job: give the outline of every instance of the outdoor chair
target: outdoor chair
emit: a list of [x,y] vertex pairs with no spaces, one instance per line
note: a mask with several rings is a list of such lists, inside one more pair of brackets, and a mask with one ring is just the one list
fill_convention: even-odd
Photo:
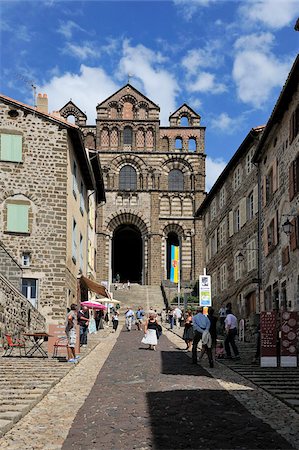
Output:
[[53,358],[58,358],[58,354],[59,348],[67,348],[68,346],[68,341],[66,336],[60,336],[55,342],[53,348]]
[[15,342],[13,340],[11,335],[7,335],[7,333],[5,336],[8,346],[6,349],[4,355],[3,353],[3,357],[10,356],[15,348],[19,349],[20,355],[21,357],[22,355],[21,351],[23,348],[24,352],[24,356],[26,355],[25,346],[25,342],[19,339],[16,339]]

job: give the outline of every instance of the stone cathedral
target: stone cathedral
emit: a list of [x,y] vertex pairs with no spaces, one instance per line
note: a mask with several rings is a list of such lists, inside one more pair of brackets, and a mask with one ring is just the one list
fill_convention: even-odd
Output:
[[160,110],[159,106],[135,89],[130,83],[96,106],[97,116],[95,125],[87,125],[87,117],[71,100],[59,112],[65,118],[71,115],[75,117],[75,123],[82,129],[86,148],[95,151],[95,156],[100,158],[105,185],[106,203],[98,207],[97,215],[97,277],[99,282],[103,281],[112,282],[118,273],[122,282],[140,283],[146,285],[159,285],[161,281],[169,279],[171,263],[171,245],[177,245],[180,249],[180,275],[182,284],[195,280],[202,271],[202,222],[193,216],[205,197],[205,127],[200,125],[200,116],[185,103],[169,116],[169,127],[160,126],[159,114]]

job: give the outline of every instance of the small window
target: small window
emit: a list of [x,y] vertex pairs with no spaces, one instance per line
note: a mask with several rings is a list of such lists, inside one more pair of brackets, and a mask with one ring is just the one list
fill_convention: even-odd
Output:
[[196,139],[194,138],[190,138],[188,141],[188,148],[189,152],[196,152],[196,147],[197,149],[196,143]]
[[247,219],[250,220],[254,217],[254,195],[253,191],[248,195],[247,200]]
[[233,177],[233,188],[235,192],[241,185],[241,167],[239,166],[235,169]]
[[31,262],[31,256],[29,252],[23,252],[22,255],[22,266],[25,267],[29,267]]
[[2,161],[17,162],[22,162],[22,136],[20,135],[7,134],[3,133],[0,140],[0,158]]
[[226,263],[224,263],[220,268],[220,285],[221,291],[225,290],[227,287],[227,270]]
[[256,240],[254,239],[249,242],[248,242],[246,246],[247,266],[247,271],[249,272],[253,270],[257,267],[257,255]]
[[83,271],[83,261],[84,257],[83,244],[83,237],[81,233],[80,232],[79,249],[80,256],[79,261],[79,266],[82,273]]
[[238,207],[234,212],[234,232],[238,232],[240,229],[240,208]]
[[247,176],[253,169],[254,167],[254,163],[253,165],[252,161],[254,153],[254,147],[250,149],[246,156],[246,172]]
[[7,223],[6,230],[7,232],[22,233],[29,233],[29,205],[23,204],[11,203],[7,203]]
[[77,256],[77,224],[75,220],[73,218],[72,236],[72,259],[75,264],[76,264]]
[[78,192],[78,188],[77,171],[77,165],[75,161],[73,164],[73,194],[76,199],[77,197]]
[[81,180],[80,187],[80,211],[83,216],[85,208],[84,193],[84,186],[82,181]]
[[224,185],[220,190],[219,197],[219,205],[220,209],[224,207],[226,198],[226,193]]
[[123,139],[124,145],[132,145],[132,139],[133,137],[132,128],[127,126],[124,129]]
[[168,177],[168,187],[169,191],[183,191],[184,189],[184,177],[182,171],[178,169],[174,169],[170,171]]
[[183,146],[183,143],[182,138],[178,137],[177,139],[176,137],[175,144],[175,149],[180,150],[182,150]]
[[37,279],[26,278],[22,278],[22,293],[30,302],[34,307],[37,307]]
[[136,190],[137,188],[137,175],[136,171],[133,167],[129,165],[126,165],[121,168],[119,175],[119,189],[122,190]]
[[234,260],[234,274],[235,280],[239,280],[241,278],[242,274],[242,265],[243,265],[242,261],[239,260],[238,254],[236,254]]
[[184,127],[188,127],[189,125],[189,120],[187,116],[182,116],[180,120],[180,126]]

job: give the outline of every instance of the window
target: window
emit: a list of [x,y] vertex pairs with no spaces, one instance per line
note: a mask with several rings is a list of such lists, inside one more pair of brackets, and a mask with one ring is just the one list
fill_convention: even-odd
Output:
[[273,193],[273,170],[271,169],[268,173],[265,179],[266,185],[265,189],[266,197],[266,205],[272,199]]
[[83,272],[84,253],[83,248],[83,237],[81,233],[80,232],[79,247],[79,266],[82,272]]
[[22,162],[22,135],[17,135],[11,134],[1,133],[0,144],[0,159],[3,161],[18,162]]
[[81,180],[80,187],[80,211],[83,216],[84,213],[85,206],[84,195],[84,186],[82,181]]
[[247,219],[250,220],[254,217],[254,195],[253,191],[248,195],[247,200]]
[[88,213],[89,220],[89,224],[92,229],[95,227],[95,206],[94,202],[91,195],[90,197],[89,195],[89,215]]
[[93,251],[92,244],[90,239],[88,239],[88,264],[91,269],[92,269],[92,256],[93,258],[92,251]]
[[211,220],[213,220],[216,216],[216,199],[214,199],[211,203]]
[[235,192],[240,186],[241,184],[241,166],[238,166],[235,170],[233,176],[233,188]]
[[73,219],[72,237],[72,259],[75,264],[76,264],[77,256],[77,225],[75,220]]
[[292,114],[290,119],[289,134],[289,144],[290,142],[290,145],[297,135],[299,131],[299,107],[298,105],[296,109]]
[[239,280],[241,278],[242,274],[242,261],[239,261],[238,254],[234,256],[234,274],[235,280]]
[[34,307],[37,307],[37,279],[23,278],[22,281],[22,293],[31,303]]
[[219,228],[219,246],[220,248],[224,246],[226,243],[226,238],[227,222],[226,218],[220,223]]
[[189,125],[189,121],[187,116],[182,116],[180,120],[180,126],[184,127],[188,127]]
[[169,150],[169,141],[168,137],[163,137],[162,140],[162,150],[167,151]]
[[220,267],[220,287],[221,291],[225,290],[227,287],[227,272],[226,263],[225,263],[221,266]]
[[180,150],[182,150],[183,146],[183,143],[182,138],[178,137],[177,139],[176,137],[175,144],[175,149]]
[[212,273],[211,278],[211,292],[212,296],[218,295],[217,294],[217,272],[213,272],[215,273]]
[[124,128],[123,139],[124,146],[125,145],[132,145],[133,134],[132,129],[132,128],[127,126],[127,127]]
[[16,233],[29,233],[29,205],[24,204],[12,203],[7,203],[7,222],[6,231]]
[[267,237],[268,251],[272,251],[271,250],[275,245],[275,222],[273,218],[272,220],[267,228]]
[[126,165],[121,168],[119,175],[119,189],[122,190],[136,190],[137,188],[137,175],[136,171],[133,167],[129,165]]
[[293,160],[289,168],[289,199],[292,200],[299,192],[299,154],[294,161]]
[[238,207],[234,212],[234,232],[238,232],[240,229],[240,208]]
[[249,241],[246,246],[247,266],[247,271],[249,272],[253,270],[257,267],[257,258],[258,252],[257,254],[256,240],[254,239],[250,241]]
[[219,205],[220,209],[224,207],[226,198],[226,194],[225,187],[223,186],[220,191],[219,196]]
[[253,162],[252,164],[252,160],[254,153],[254,147],[252,147],[249,151],[246,156],[246,164],[245,162],[246,168],[246,175],[247,175],[253,170],[254,166]]
[[190,138],[188,141],[188,150],[191,152],[196,152],[196,139],[194,138]]
[[31,260],[31,256],[29,252],[23,252],[22,255],[22,266],[25,267],[29,267],[30,265]]
[[183,191],[184,189],[184,179],[182,171],[178,169],[174,169],[170,171],[168,177],[168,190],[171,191]]
[[77,197],[78,189],[77,172],[77,165],[75,161],[73,164],[73,194],[76,199]]

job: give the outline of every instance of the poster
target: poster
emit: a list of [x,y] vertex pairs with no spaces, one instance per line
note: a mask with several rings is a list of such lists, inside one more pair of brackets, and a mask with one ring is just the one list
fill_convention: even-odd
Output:
[[283,311],[281,318],[281,343],[280,347],[281,363],[281,367],[297,367],[297,358],[296,349],[297,345],[298,313],[296,312],[291,312]]
[[207,307],[211,306],[212,305],[211,296],[211,277],[208,275],[201,275],[199,278],[199,292],[200,306]]
[[260,317],[261,341],[261,367],[277,367],[277,316],[275,311],[264,311],[266,312],[261,312]]

